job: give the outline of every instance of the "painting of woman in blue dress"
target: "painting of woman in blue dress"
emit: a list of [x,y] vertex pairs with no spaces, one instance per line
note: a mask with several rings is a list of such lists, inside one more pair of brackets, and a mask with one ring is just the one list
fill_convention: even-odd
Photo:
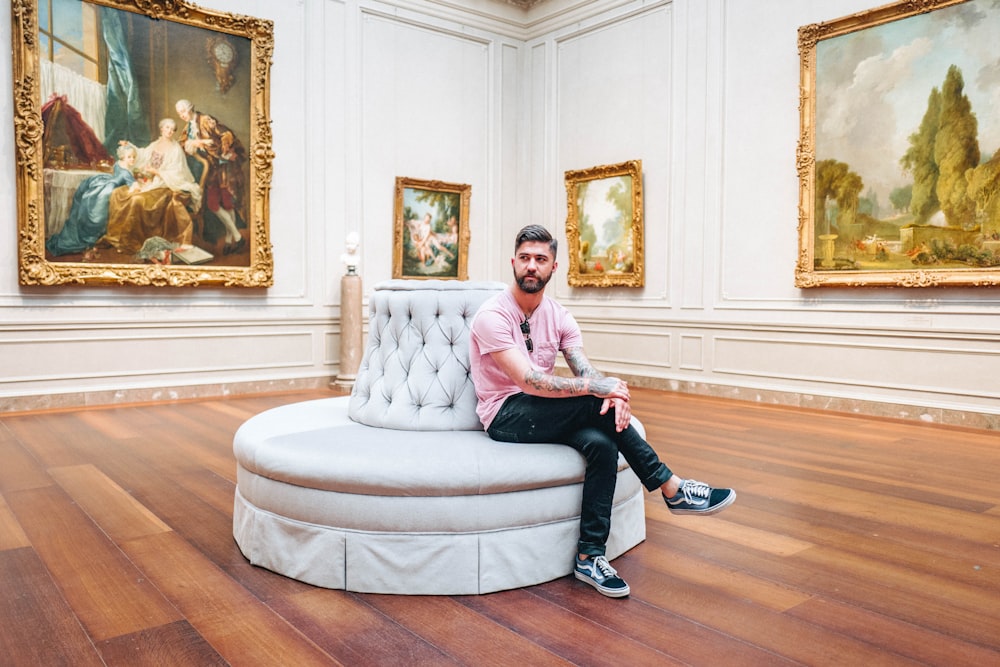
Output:
[[118,161],[115,165],[112,173],[94,175],[81,182],[74,195],[70,213],[61,231],[51,236],[46,243],[46,249],[52,256],[58,256],[91,251],[105,233],[108,225],[109,203],[112,192],[119,187],[128,185],[132,189],[138,189],[138,184],[132,170],[137,158],[137,148],[130,144],[122,144],[117,151]]

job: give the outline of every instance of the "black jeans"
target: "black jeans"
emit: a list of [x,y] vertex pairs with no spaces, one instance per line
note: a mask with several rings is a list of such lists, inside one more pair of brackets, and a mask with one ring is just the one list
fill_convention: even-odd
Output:
[[598,414],[603,400],[593,396],[562,398],[547,398],[518,393],[507,398],[487,431],[492,439],[505,442],[566,444],[584,455],[586,466],[581,513],[579,553],[595,556],[604,555],[609,534],[613,499],[616,484],[618,453],[620,452],[646,488],[653,492],[672,476],[672,472],[660,460],[652,448],[631,425],[622,432],[616,432],[613,408],[604,415]]

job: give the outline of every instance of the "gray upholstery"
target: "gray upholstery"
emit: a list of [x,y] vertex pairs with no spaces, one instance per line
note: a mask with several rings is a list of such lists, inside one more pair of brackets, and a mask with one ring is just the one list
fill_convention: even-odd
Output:
[[470,375],[468,356],[468,340],[470,321],[483,301],[505,288],[505,284],[492,282],[423,281],[393,280],[377,285],[370,299],[369,337],[350,402],[350,415],[353,420],[371,426],[404,430],[483,430],[476,413],[476,394]]
[[[576,451],[563,445],[502,443],[490,440],[476,417],[474,389],[469,377],[468,330],[470,319],[479,305],[505,285],[448,281],[390,281],[376,287],[371,298],[370,337],[352,396],[290,404],[263,412],[245,422],[233,438],[238,470],[232,534],[244,555],[254,564],[318,586],[362,592],[409,594],[477,594],[540,583],[571,573],[578,535],[584,461]],[[644,489],[620,456],[607,556],[614,558],[645,539]]]

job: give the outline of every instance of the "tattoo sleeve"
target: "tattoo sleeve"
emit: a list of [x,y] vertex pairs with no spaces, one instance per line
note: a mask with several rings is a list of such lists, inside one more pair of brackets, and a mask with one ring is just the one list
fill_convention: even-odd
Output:
[[593,368],[580,346],[564,350],[563,354],[574,377],[566,377],[548,374],[534,369],[529,369],[524,376],[524,383],[540,395],[552,397],[562,397],[586,395],[591,394],[603,397],[615,390],[618,381],[613,378],[608,378]]
[[589,393],[589,382],[588,378],[575,377],[569,378],[550,375],[532,369],[525,375],[525,380],[528,385],[548,396],[575,396]]
[[592,366],[583,352],[582,348],[567,348],[563,353],[569,367],[575,376],[583,378],[603,378],[604,376]]

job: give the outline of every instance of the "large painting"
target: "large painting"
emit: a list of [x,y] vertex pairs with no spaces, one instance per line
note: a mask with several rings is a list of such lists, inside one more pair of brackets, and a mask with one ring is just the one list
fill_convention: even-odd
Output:
[[800,181],[799,255],[796,266],[797,287],[845,286],[995,286],[1000,284],[1000,116],[995,112],[1000,100],[1000,60],[997,56],[996,37],[1000,32],[1000,6],[991,0],[927,0],[900,2],[825,23],[804,26],[798,31],[801,66],[801,112],[798,166]]
[[606,287],[617,286],[640,287],[644,285],[643,226],[643,207],[641,159],[627,162],[564,172],[567,197],[567,221],[566,226],[569,260],[568,283],[572,286],[589,286]]
[[394,210],[395,217],[393,255],[393,278],[416,279],[468,279],[469,211],[471,196],[471,185],[446,183],[439,181],[397,177],[395,189]]
[[273,264],[269,233],[269,194],[272,164],[269,94],[273,25],[270,21],[204,9],[180,0],[11,0],[12,14],[19,274],[21,285],[104,284],[159,286],[212,285],[262,287],[273,283]]

